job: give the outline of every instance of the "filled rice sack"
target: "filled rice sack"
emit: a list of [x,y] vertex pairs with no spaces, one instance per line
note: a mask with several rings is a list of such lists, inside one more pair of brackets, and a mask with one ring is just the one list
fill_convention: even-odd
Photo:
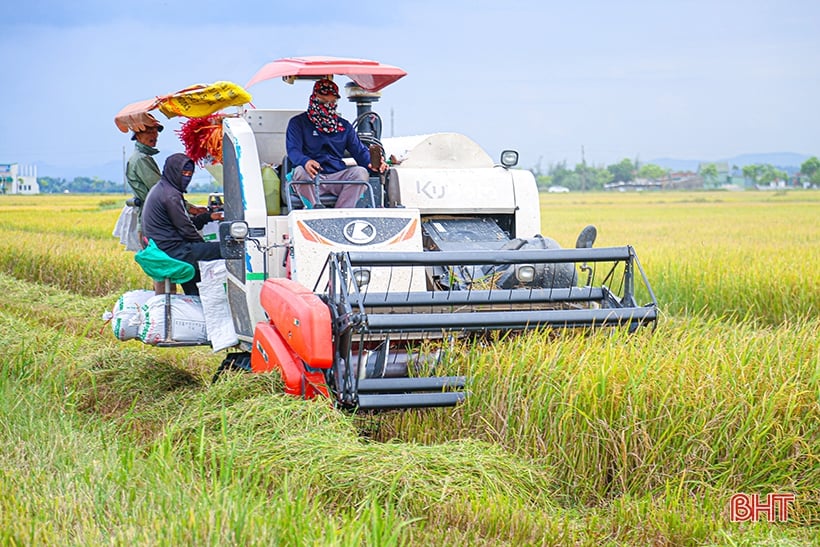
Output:
[[[207,343],[206,326],[203,309],[199,297],[181,294],[171,294],[171,341],[182,342]],[[166,295],[158,295],[149,299],[142,307],[142,322],[139,332],[139,338],[146,344],[154,345],[165,340],[165,315]]]

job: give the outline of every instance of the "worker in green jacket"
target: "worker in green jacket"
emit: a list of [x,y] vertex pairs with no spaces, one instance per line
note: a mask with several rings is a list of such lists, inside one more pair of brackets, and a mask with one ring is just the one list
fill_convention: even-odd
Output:
[[131,140],[135,141],[135,149],[127,164],[126,171],[126,180],[133,191],[136,199],[134,204],[140,209],[146,198],[149,191],[157,182],[162,174],[153,156],[160,152],[156,147],[158,134],[165,128],[157,121],[154,126],[146,126],[141,130],[135,130],[132,135]]

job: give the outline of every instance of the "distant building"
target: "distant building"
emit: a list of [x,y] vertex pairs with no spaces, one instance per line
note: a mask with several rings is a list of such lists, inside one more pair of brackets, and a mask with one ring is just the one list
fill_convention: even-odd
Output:
[[[703,187],[706,189],[718,189],[730,186],[743,186],[743,178],[734,176],[729,166],[728,162],[701,162],[698,167],[698,174],[702,176],[703,180]],[[710,166],[714,166],[714,173],[708,173]]]
[[39,194],[40,190],[37,182],[36,165],[21,165],[14,163],[12,164],[0,164],[0,194]]
[[659,179],[659,181],[664,189],[688,190],[704,188],[704,183],[703,177],[691,171],[668,172],[665,178]]
[[622,181],[618,181],[604,185],[604,189],[624,192],[629,191],[668,190],[685,190],[700,189],[704,187],[704,178],[694,172],[686,171],[669,172],[657,179],[649,179],[637,178],[633,181],[626,182]]
[[634,191],[657,190],[662,189],[662,183],[648,179],[637,178],[633,181],[619,181],[603,185],[605,190],[625,192],[626,191]]

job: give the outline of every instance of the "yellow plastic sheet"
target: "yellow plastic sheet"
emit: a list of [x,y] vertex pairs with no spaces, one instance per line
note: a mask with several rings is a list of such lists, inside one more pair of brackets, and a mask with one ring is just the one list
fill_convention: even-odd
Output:
[[228,107],[245,104],[251,102],[251,95],[239,85],[228,81],[219,81],[212,84],[194,86],[163,98],[160,102],[159,110],[169,118],[176,116],[183,116],[191,118],[201,118]]
[[155,125],[157,121],[147,113],[157,108],[169,118],[177,116],[184,116],[190,118],[198,118],[205,117],[229,106],[238,106],[251,102],[251,95],[243,88],[237,84],[227,81],[221,81],[211,84],[197,84],[174,93],[140,101],[127,105],[115,117],[115,123],[122,133],[131,130],[139,131],[145,127]]

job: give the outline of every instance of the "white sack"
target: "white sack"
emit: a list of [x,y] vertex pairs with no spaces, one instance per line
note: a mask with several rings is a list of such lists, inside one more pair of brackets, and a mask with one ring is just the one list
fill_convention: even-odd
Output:
[[220,221],[211,221],[206,223],[200,231],[200,233],[205,241],[219,241],[219,227]]
[[204,313],[207,335],[214,352],[234,346],[239,342],[234,326],[226,294],[222,283],[211,281],[197,283]]
[[126,205],[121,212],[115,225],[112,235],[119,238],[120,243],[126,247],[126,250],[136,252],[142,248],[139,240],[138,225],[138,209],[134,207]]
[[142,312],[141,308],[149,299],[155,295],[154,291],[148,290],[135,290],[124,293],[120,296],[111,312],[110,319],[114,335],[121,341],[139,338],[139,331],[142,320]]
[[[205,320],[202,306],[199,297],[180,294],[171,294],[171,340],[179,342],[207,343]],[[165,309],[166,295],[156,295],[148,300],[142,307],[142,323],[140,328],[139,337],[144,343],[154,345],[165,340]]]
[[200,271],[200,279],[203,281],[217,281],[224,284],[227,279],[227,270],[225,260],[221,259],[216,260],[204,261],[199,261],[198,264]]
[[239,342],[234,326],[228,302],[225,285],[227,277],[227,273],[224,260],[216,260],[212,261],[199,261],[201,282],[197,283],[204,312],[208,341],[210,341],[214,352],[234,346]]

